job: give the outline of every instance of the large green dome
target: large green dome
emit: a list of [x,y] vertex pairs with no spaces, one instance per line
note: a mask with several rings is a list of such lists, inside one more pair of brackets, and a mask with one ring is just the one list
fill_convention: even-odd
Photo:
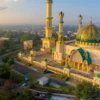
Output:
[[93,24],[92,23],[92,22],[78,32],[76,39],[81,42],[89,42],[96,43],[94,42],[99,43],[100,43],[100,30]]

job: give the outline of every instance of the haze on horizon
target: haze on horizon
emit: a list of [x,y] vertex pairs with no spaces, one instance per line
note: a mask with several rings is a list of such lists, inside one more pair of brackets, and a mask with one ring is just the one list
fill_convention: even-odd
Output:
[[[45,19],[46,3],[45,5],[46,0],[0,0],[0,24],[45,24]],[[53,0],[53,24],[57,24],[59,23],[58,14],[61,10],[65,13],[64,21],[66,25],[73,25],[77,24],[78,15],[80,15],[80,13],[83,17],[83,24],[88,24],[90,20],[91,16],[93,20],[93,24],[100,25],[100,12],[99,14],[100,8],[100,0]]]

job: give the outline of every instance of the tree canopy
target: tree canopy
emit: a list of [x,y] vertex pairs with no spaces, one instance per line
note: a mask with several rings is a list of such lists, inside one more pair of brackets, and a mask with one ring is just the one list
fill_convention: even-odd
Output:
[[3,65],[0,65],[0,78],[2,78],[6,79],[10,77],[10,70],[11,70],[9,66],[5,64],[1,64]]
[[27,89],[26,89],[20,94],[21,95],[17,98],[13,100],[35,100],[33,95],[32,92]]
[[12,97],[16,94],[14,88],[15,88],[14,83],[12,80],[6,80],[3,87],[2,86],[2,90],[0,94],[0,100],[12,100]]
[[95,85],[94,87],[91,83],[83,82],[79,84],[78,85],[75,91],[75,94],[78,99],[91,100],[98,100],[98,97],[100,100],[100,89],[98,89]]

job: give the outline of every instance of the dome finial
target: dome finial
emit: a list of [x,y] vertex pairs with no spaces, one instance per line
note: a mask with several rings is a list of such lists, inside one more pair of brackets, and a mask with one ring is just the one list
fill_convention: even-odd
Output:
[[90,19],[90,24],[92,24],[92,16]]

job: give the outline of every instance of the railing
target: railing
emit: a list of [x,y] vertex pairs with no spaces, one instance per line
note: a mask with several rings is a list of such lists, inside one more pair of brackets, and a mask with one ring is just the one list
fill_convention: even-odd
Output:
[[47,66],[47,69],[50,71],[57,73],[63,74],[64,71],[62,69],[51,67],[53,66]]
[[[66,74],[67,76],[67,73],[62,69],[56,68],[48,65],[47,67],[43,66],[42,63],[36,61],[32,61],[32,63],[30,63],[44,69],[48,69],[47,70],[57,74]],[[92,79],[79,75],[78,75],[74,73],[70,73],[70,77],[75,77],[73,78],[84,80],[88,82],[91,82],[92,84],[93,80]],[[27,58],[22,59],[25,60],[29,63],[29,60],[28,62]]]
[[73,79],[73,77],[80,80],[84,80],[88,82],[92,83],[92,79],[81,76],[73,73],[70,73],[70,77],[72,77]]

